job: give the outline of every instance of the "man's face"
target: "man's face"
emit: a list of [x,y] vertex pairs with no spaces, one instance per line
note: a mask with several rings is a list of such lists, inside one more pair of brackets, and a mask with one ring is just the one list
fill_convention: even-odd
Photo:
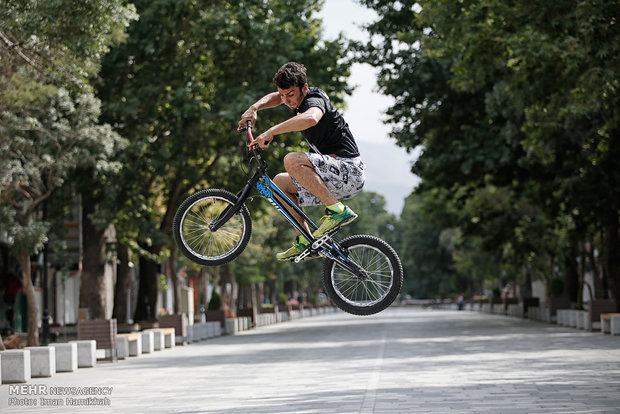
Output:
[[306,94],[308,89],[308,85],[306,83],[303,88],[296,86],[286,89],[277,88],[283,103],[291,109],[295,109],[299,107],[304,98]]

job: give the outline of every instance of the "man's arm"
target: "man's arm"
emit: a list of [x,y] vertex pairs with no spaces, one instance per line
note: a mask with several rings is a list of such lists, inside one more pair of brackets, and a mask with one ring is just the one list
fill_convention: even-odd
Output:
[[272,108],[282,104],[282,100],[278,92],[273,92],[266,95],[248,108],[243,114],[239,123],[239,127],[244,127],[247,121],[252,121],[253,125],[256,121],[257,117],[257,111],[268,108]]
[[323,116],[323,113],[321,109],[317,107],[312,107],[307,110],[283,122],[272,127],[267,131],[273,136],[289,132],[303,131],[317,124]]
[[267,148],[273,139],[274,136],[288,132],[302,131],[314,126],[319,122],[323,115],[323,113],[321,109],[317,107],[312,107],[307,110],[283,122],[272,127],[260,135],[256,140],[258,141],[258,145],[263,149]]

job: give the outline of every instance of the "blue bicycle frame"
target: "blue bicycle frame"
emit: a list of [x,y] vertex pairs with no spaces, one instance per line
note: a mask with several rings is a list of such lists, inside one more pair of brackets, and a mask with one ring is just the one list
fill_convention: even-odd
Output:
[[[266,173],[267,165],[262,156],[261,151],[256,145],[252,145],[255,141],[252,136],[251,129],[251,123],[248,123],[247,131],[250,142],[250,147],[258,164],[257,169],[246,185],[237,195],[237,200],[235,204],[226,208],[209,226],[211,231],[215,232],[235,214],[240,210],[250,195],[252,189],[256,188],[260,194],[265,198],[292,224],[294,228],[308,240],[313,251],[320,251],[322,256],[330,258],[360,277],[364,277],[365,272],[352,262],[333,239],[328,234],[317,239],[298,221],[293,216],[285,206],[287,206],[302,217],[313,231],[319,227],[292,201],[283,192],[270,178]],[[294,261],[297,262],[310,255],[308,250]],[[240,128],[239,132],[246,130]]]

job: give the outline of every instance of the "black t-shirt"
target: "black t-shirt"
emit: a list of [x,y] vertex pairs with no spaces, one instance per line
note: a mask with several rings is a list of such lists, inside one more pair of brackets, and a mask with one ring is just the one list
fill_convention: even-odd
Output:
[[316,152],[327,155],[334,154],[340,157],[347,158],[352,158],[360,156],[358,148],[346,122],[342,116],[332,105],[329,98],[325,92],[317,87],[309,87],[307,95],[297,109],[294,110],[296,114],[305,112],[312,107],[317,107],[321,109],[323,115],[319,122],[314,126],[302,131],[302,135],[309,145],[312,152]]

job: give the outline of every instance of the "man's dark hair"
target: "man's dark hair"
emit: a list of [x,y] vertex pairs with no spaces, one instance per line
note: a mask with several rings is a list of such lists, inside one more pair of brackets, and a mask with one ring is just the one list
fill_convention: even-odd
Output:
[[278,70],[273,79],[275,86],[281,89],[288,89],[294,86],[297,86],[301,88],[307,83],[306,68],[302,64],[294,62],[289,62],[285,64]]

